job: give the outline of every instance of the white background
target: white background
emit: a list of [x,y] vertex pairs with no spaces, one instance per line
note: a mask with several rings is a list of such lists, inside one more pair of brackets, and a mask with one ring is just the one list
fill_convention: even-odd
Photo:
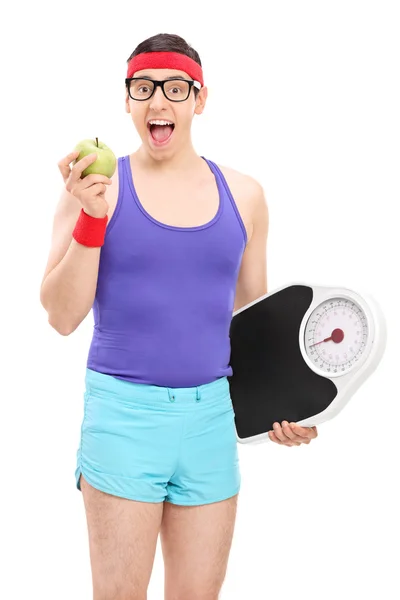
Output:
[[[157,33],[178,33],[200,53],[209,94],[205,112],[193,121],[193,140],[197,153],[251,175],[263,184],[271,216],[267,253],[269,291],[294,281],[347,287],[372,293],[387,317],[388,345],[381,364],[338,417],[319,427],[319,437],[308,446],[285,448],[271,443],[252,447],[239,445],[242,485],[235,535],[222,596],[225,600],[277,598],[316,599],[397,598],[400,592],[398,576],[399,496],[398,489],[399,437],[398,340],[400,335],[398,302],[399,222],[399,20],[396,2],[342,1],[211,2],[70,2],[10,2],[2,17],[2,159],[1,192],[3,212],[1,243],[2,278],[1,499],[1,549],[3,554],[0,596],[9,600],[36,597],[46,600],[90,600],[92,590],[86,523],[82,495],[75,487],[74,471],[83,411],[84,369],[94,320],[91,313],[74,334],[63,338],[51,328],[39,300],[39,288],[48,254],[53,214],[63,183],[56,163],[83,138],[99,136],[119,156],[134,152],[140,141],[123,103],[127,58],[141,41]],[[148,598],[154,600],[163,598],[163,562],[158,546]]]

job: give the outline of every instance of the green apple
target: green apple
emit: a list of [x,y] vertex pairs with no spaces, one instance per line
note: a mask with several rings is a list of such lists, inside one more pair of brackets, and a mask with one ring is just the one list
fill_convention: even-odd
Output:
[[95,138],[95,140],[91,139],[84,139],[75,146],[74,150],[80,152],[78,157],[72,162],[74,164],[89,154],[96,153],[99,157],[86,168],[83,171],[81,177],[83,178],[90,174],[100,174],[105,176],[111,178],[115,171],[117,162],[116,157],[109,147]]

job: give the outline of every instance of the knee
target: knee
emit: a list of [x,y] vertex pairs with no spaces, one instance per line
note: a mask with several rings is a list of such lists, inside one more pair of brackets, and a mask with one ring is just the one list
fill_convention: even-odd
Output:
[[93,600],[147,600],[147,592],[141,592],[132,590],[116,592],[115,590],[108,592],[103,591],[99,592],[94,591],[93,596]]
[[165,600],[219,600],[219,592],[215,592],[196,590],[198,591],[191,590],[190,592],[186,589],[182,590],[171,591],[165,594]]
[[205,579],[199,580],[197,576],[190,581],[169,581],[165,588],[165,600],[220,600],[220,591],[223,584],[223,580],[221,577],[208,580]]
[[145,595],[120,595],[116,596],[114,593],[111,597],[111,595],[104,596],[106,595],[97,596],[99,595],[93,595],[93,600],[147,600],[147,594]]
[[219,594],[215,595],[216,594],[210,595],[199,595],[196,593],[195,595],[191,594],[188,596],[187,593],[181,595],[180,594],[176,595],[165,596],[165,600],[188,600],[190,597],[190,600],[219,600],[220,598]]

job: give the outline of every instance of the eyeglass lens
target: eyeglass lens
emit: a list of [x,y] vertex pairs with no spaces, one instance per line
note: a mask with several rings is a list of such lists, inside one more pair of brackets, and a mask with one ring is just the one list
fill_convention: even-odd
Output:
[[[190,87],[187,81],[177,79],[177,80],[164,81],[164,90],[168,99],[177,101],[186,99],[188,96]],[[153,92],[154,88],[154,84],[152,81],[144,79],[130,81],[130,93],[134,100],[145,100],[149,98]]]

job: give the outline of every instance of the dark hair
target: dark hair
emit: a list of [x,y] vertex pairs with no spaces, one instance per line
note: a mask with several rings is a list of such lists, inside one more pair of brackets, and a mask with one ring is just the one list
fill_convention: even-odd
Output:
[[[147,52],[175,52],[183,54],[189,57],[202,66],[200,57],[197,51],[193,48],[181,37],[175,34],[170,34],[162,33],[153,36],[145,40],[138,45],[127,60],[127,64],[136,55]],[[197,88],[193,87],[194,93],[196,98],[199,91]]]

